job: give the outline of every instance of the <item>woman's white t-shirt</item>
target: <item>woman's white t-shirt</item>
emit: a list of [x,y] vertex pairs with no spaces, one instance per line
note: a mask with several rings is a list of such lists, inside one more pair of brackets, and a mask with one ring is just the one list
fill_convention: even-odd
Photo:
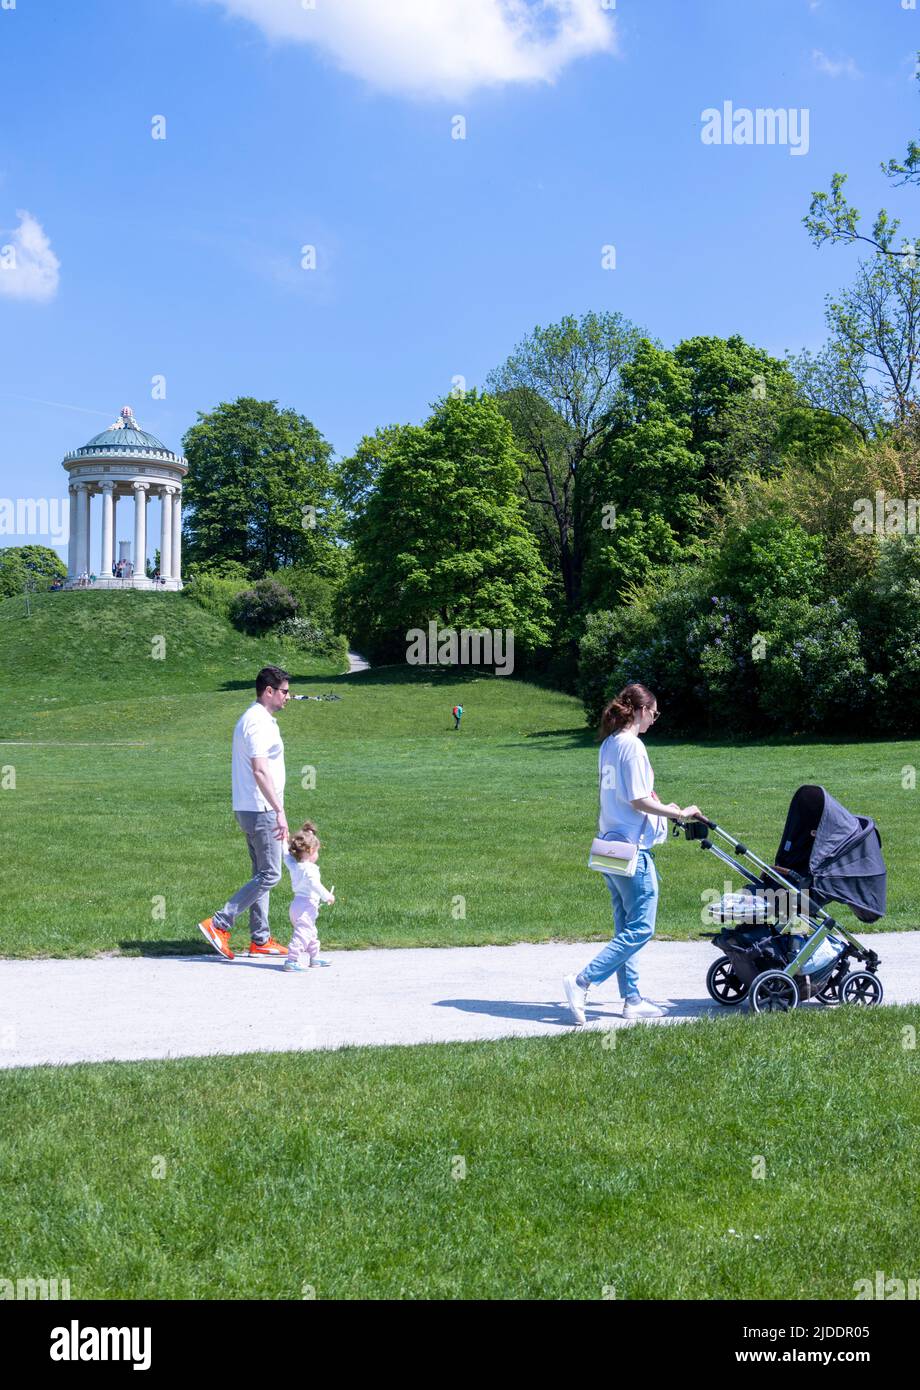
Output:
[[648,849],[667,839],[667,817],[651,816],[635,810],[630,804],[633,800],[650,797],[654,786],[654,775],[643,741],[634,733],[623,730],[608,737],[601,746],[599,755],[600,802],[599,835],[608,834]]

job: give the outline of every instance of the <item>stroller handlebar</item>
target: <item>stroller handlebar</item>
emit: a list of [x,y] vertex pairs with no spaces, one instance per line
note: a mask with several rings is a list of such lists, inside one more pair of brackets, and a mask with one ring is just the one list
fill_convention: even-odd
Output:
[[679,836],[682,829],[687,840],[701,840],[706,838],[707,830],[718,830],[717,823],[702,816],[696,816],[691,818],[681,819],[675,819],[673,830],[673,836]]

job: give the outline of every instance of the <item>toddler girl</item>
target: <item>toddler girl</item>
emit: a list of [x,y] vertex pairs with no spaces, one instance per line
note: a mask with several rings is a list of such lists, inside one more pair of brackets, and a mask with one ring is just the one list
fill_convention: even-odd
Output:
[[304,971],[309,968],[327,966],[332,962],[318,958],[320,946],[316,925],[316,919],[320,902],[335,903],[334,895],[322,885],[317,860],[321,845],[314,824],[308,821],[286,843],[284,861],[290,873],[294,896],[290,909],[290,917],[294,930],[283,969],[287,971]]

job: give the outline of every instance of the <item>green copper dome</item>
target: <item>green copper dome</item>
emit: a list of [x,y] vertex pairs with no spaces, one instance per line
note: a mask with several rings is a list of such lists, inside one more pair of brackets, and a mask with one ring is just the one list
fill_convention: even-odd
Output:
[[80,448],[68,454],[67,459],[104,455],[131,454],[145,455],[154,454],[160,457],[178,461],[177,457],[160,439],[148,432],[140,429],[130,406],[125,406],[120,413],[119,419],[106,430],[95,436]]

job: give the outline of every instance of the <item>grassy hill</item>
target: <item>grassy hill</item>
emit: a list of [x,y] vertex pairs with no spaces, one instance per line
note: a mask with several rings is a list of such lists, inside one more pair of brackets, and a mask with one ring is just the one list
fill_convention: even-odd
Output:
[[[336,689],[340,703],[291,703],[281,716],[288,768],[287,810],[292,823],[310,816],[321,826],[324,881],[336,883],[337,904],[320,915],[321,938],[329,947],[451,945],[555,939],[604,939],[611,933],[609,900],[603,882],[584,867],[596,819],[596,745],[575,699],[531,684],[476,672],[395,667],[348,676],[300,662],[271,643],[246,638],[179,595],[93,592],[40,595],[27,619],[20,599],[0,603],[0,770],[2,820],[4,860],[12,865],[0,903],[0,954],[86,955],[99,951],[184,953],[205,948],[194,925],[248,878],[249,860],[230,808],[229,742],[234,723],[253,696],[253,675],[268,660],[286,664],[301,694]],[[790,796],[803,781],[821,782],[852,809],[874,815],[882,828],[889,871],[889,912],[883,927],[920,927],[920,866],[916,849],[920,791],[904,789],[900,770],[920,764],[918,742],[697,744],[667,739],[667,708],[647,740],[661,796],[698,804],[767,858],[775,852]],[[723,866],[682,839],[668,841],[657,853],[662,886],[658,934],[684,939],[700,930],[701,893],[724,888]],[[288,939],[287,882],[272,897],[273,931]],[[461,733],[454,733],[449,708],[460,699],[466,710]],[[249,939],[241,922],[235,943]]]
[[[215,690],[234,682],[251,683],[257,669],[268,663],[284,663],[283,657],[303,668],[303,661],[281,643],[247,637],[181,594],[132,591],[47,592],[31,598],[31,616],[27,616],[23,597],[0,600],[0,693],[3,697],[2,738],[19,713],[48,711],[69,705],[116,701],[124,695],[152,695]],[[308,668],[311,675],[334,674],[340,669],[330,662],[313,661]]]

